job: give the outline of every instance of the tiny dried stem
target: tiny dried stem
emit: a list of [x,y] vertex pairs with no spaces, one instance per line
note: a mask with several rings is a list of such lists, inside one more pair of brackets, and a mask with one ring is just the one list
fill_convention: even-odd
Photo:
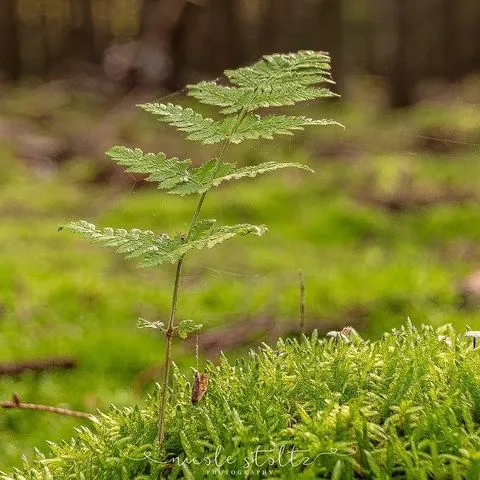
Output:
[[303,270],[299,270],[298,275],[299,275],[300,293],[300,329],[301,333],[305,333],[305,286],[304,275]]
[[197,372],[199,369],[199,337],[200,336],[196,335],[195,340],[195,349],[196,367]]
[[0,402],[0,406],[5,409],[15,409],[28,410],[43,411],[60,415],[86,419],[93,421],[97,420],[95,416],[86,412],[77,411],[64,408],[46,405],[30,403],[26,403],[22,402],[20,398],[17,394],[12,394],[12,401],[4,401]]

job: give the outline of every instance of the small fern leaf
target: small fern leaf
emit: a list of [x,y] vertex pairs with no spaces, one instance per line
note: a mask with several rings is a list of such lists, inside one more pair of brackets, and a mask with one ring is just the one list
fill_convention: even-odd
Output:
[[308,85],[304,85],[300,82],[291,82],[283,85],[279,84],[269,85],[260,85],[256,87],[232,87],[217,85],[215,81],[210,81],[188,86],[188,95],[194,97],[202,103],[222,107],[221,113],[228,114],[236,113],[242,110],[249,112],[264,108],[296,105],[297,102],[338,96],[326,88],[318,88]]
[[102,247],[114,248],[119,253],[124,254],[125,258],[131,259],[136,258],[140,267],[154,267],[168,262],[173,263],[177,261],[190,250],[210,248],[238,235],[254,234],[260,236],[266,232],[266,227],[244,224],[215,227],[215,220],[205,220],[197,223],[188,240],[180,233],[171,239],[166,233],[158,236],[151,231],[116,229],[111,228],[97,229],[95,225],[82,220],[77,222],[71,222],[60,228],[68,230],[81,235]]
[[192,170],[189,174],[190,181],[179,183],[167,193],[178,195],[202,194],[226,181],[248,177],[252,177],[284,168],[296,168],[308,171],[313,172],[311,168],[303,164],[293,163],[266,162],[259,165],[237,168],[233,164],[227,163],[222,163],[218,165],[216,159],[212,159],[199,167]]
[[240,179],[246,177],[255,177],[258,175],[266,173],[285,168],[293,168],[302,169],[313,173],[314,171],[306,165],[295,163],[266,162],[258,165],[245,167],[234,169],[229,173],[224,175],[218,175],[203,187],[209,189],[217,186],[226,181],[229,181],[235,179]]
[[[262,236],[268,229],[264,226],[259,226],[248,224],[241,224],[226,226],[214,227],[215,220],[205,220],[198,223],[192,233],[188,240],[182,236],[177,236],[172,239],[173,244],[172,247],[165,250],[163,255],[159,255],[154,252],[149,252],[141,262],[139,267],[154,267],[166,262],[174,263],[189,251],[194,250],[201,250],[207,248],[211,248],[228,240],[236,236],[241,236],[251,234]],[[180,237],[180,242],[177,241]]]
[[151,231],[142,231],[138,229],[133,229],[129,231],[122,229],[115,229],[108,227],[98,231],[94,225],[83,220],[76,222],[71,222],[59,228],[68,230],[81,235],[87,238],[94,243],[98,244],[103,247],[115,248],[118,253],[122,253],[128,258],[144,257],[151,252],[158,252],[161,247],[167,240],[169,236],[162,236],[158,237]]
[[158,120],[176,128],[186,133],[186,138],[195,141],[199,141],[205,144],[214,144],[225,140],[228,136],[229,131],[221,128],[222,124],[213,120],[214,119],[204,117],[190,108],[184,108],[179,105],[170,104],[149,103],[140,105],[140,107],[156,116]]
[[298,130],[303,130],[305,126],[321,126],[330,125],[343,126],[337,122],[329,119],[320,119],[316,120],[302,116],[270,115],[263,117],[256,115],[247,115],[242,121],[238,127],[229,138],[231,143],[240,143],[245,140],[250,139],[272,139],[274,135],[293,135],[293,131]]
[[222,181],[227,181],[233,179],[239,179],[245,177],[255,177],[258,175],[266,173],[285,168],[293,168],[302,169],[314,173],[314,170],[308,166],[303,164],[287,162],[275,162],[265,162],[261,164],[253,166],[243,167],[236,170],[230,174],[220,178],[218,180]]
[[[337,122],[327,119],[316,120],[301,116],[271,115],[263,117],[256,115],[247,115],[238,126],[236,116],[227,117],[222,121],[215,121],[211,119],[206,119],[192,110],[170,104],[146,104],[141,107],[158,116],[160,120],[169,124],[187,133],[187,139],[201,142],[205,144],[212,144],[227,141],[236,144],[248,139],[272,139],[274,135],[283,134],[292,135],[294,130],[302,130],[305,126],[332,125],[343,126]],[[193,119],[197,118],[197,124]]]
[[264,226],[260,226],[248,224],[237,224],[235,225],[231,225],[216,227],[212,228],[210,231],[206,231],[189,241],[185,246],[188,246],[188,250],[195,248],[197,249],[210,248],[236,236],[241,236],[249,234],[253,234],[259,236],[261,236],[269,230]]
[[190,159],[181,161],[176,158],[167,158],[164,153],[150,153],[144,154],[140,148],[131,149],[120,146],[115,146],[106,152],[106,155],[120,165],[126,167],[126,171],[134,173],[149,174],[146,180],[159,183],[159,188],[172,188],[179,184],[185,183],[191,181],[189,166],[191,165]]
[[224,182],[245,177],[254,177],[261,174],[284,168],[296,168],[314,172],[308,166],[296,163],[287,163],[267,162],[257,165],[235,169],[235,165],[228,163],[219,163],[215,157],[196,168],[189,168],[191,162],[189,160],[181,161],[175,158],[167,159],[163,153],[144,153],[139,148],[133,149],[117,146],[110,149],[106,154],[120,165],[127,167],[127,171],[135,173],[150,173],[146,180],[158,183],[158,188],[169,190],[168,194],[182,195],[201,194],[219,185]]
[[233,70],[227,70],[225,74],[232,84],[242,87],[256,87],[260,85],[269,85],[295,83],[303,85],[311,85],[325,82],[334,83],[331,79],[330,70],[330,57],[326,52],[308,51],[300,51],[296,53],[267,55],[253,65]]

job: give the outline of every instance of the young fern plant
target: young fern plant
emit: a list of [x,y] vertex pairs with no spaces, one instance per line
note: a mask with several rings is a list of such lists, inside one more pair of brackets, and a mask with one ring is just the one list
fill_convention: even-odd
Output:
[[158,184],[158,188],[175,195],[197,195],[199,199],[187,232],[171,237],[165,233],[159,234],[149,231],[106,228],[100,229],[85,221],[72,222],[60,227],[80,234],[103,247],[111,247],[128,259],[136,259],[140,267],[155,267],[167,262],[176,264],[170,313],[167,323],[143,321],[142,326],[163,329],[166,339],[166,349],[158,425],[158,442],[162,444],[165,432],[165,419],[170,372],[172,339],[177,332],[183,338],[202,327],[189,320],[176,322],[177,301],[185,257],[190,250],[210,248],[236,236],[251,234],[261,236],[267,231],[266,227],[242,223],[218,227],[213,219],[200,219],[200,213],[208,192],[224,182],[254,176],[284,168],[296,168],[313,172],[308,166],[296,163],[280,163],[272,161],[253,166],[238,167],[224,160],[230,145],[252,139],[271,139],[278,134],[291,134],[307,126],[340,125],[333,120],[274,114],[262,115],[254,112],[267,108],[293,105],[297,102],[335,96],[326,86],[334,83],[330,74],[330,58],[326,52],[301,51],[296,53],[267,55],[251,66],[224,71],[230,86],[219,85],[216,81],[204,81],[187,87],[187,94],[200,102],[218,107],[222,116],[218,119],[207,118],[191,109],[169,103],[150,103],[139,106],[156,116],[158,120],[172,126],[185,133],[187,139],[204,144],[221,144],[218,156],[194,168],[189,160],[168,157],[163,153],[145,153],[141,150],[115,146],[106,154],[129,172],[147,174],[147,180]]

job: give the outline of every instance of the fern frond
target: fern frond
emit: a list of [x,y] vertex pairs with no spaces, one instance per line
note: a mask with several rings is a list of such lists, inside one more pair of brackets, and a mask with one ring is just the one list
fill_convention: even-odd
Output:
[[228,117],[221,121],[216,121],[210,118],[206,118],[189,108],[184,108],[178,105],[153,103],[141,105],[141,107],[157,116],[159,120],[187,133],[186,139],[202,142],[204,144],[213,144],[228,140],[232,143],[239,143],[247,139],[272,139],[275,134],[287,134],[291,135],[294,130],[302,130],[304,126],[323,125],[335,125],[342,126],[338,122],[327,119],[316,120],[301,116],[271,115],[263,117],[256,115],[247,115],[235,129],[234,127],[237,121],[236,116]]
[[159,188],[164,189],[171,188],[180,183],[189,181],[190,177],[190,171],[188,167],[191,165],[190,160],[180,160],[176,157],[168,159],[164,153],[148,153],[144,154],[142,150],[138,148],[132,149],[120,146],[115,146],[106,152],[106,155],[120,165],[124,167],[127,172],[146,174],[150,174],[145,180],[159,183]]
[[151,230],[143,231],[136,229],[132,229],[128,231],[124,229],[114,229],[109,227],[99,230],[92,224],[86,221],[82,220],[77,222],[71,222],[59,228],[65,229],[81,235],[87,238],[94,243],[98,244],[102,247],[106,247],[115,248],[118,253],[124,254],[126,258],[131,258],[144,257],[150,252],[158,252],[162,245],[171,241],[167,235],[157,236]]
[[271,138],[275,134],[288,134],[307,125],[340,125],[330,120],[314,121],[303,117],[269,116],[263,118],[251,115],[243,116],[244,114],[263,108],[293,105],[297,102],[335,96],[328,88],[319,88],[318,84],[333,83],[330,74],[330,57],[324,52],[302,51],[297,53],[269,55],[251,66],[224,72],[233,86],[223,86],[211,81],[188,86],[188,94],[201,102],[219,107],[224,114],[236,114],[242,111],[242,120],[238,126],[239,117],[235,115],[228,116],[222,122],[201,115],[190,108],[184,108],[178,105],[153,103],[140,105],[143,109],[156,115],[160,120],[186,133],[187,139],[209,144],[227,141],[237,144],[246,139]]
[[295,53],[266,55],[260,60],[253,65],[233,70],[226,70],[225,74],[232,84],[242,87],[255,87],[261,85],[269,85],[294,83],[302,85],[310,85],[327,82],[334,83],[331,79],[330,70],[330,57],[326,52],[310,51],[300,51]]
[[296,163],[287,163],[267,162],[253,166],[237,168],[233,164],[227,163],[218,164],[217,159],[213,159],[196,168],[189,168],[190,160],[180,161],[175,158],[168,159],[163,153],[143,153],[142,150],[116,146],[107,151],[107,155],[120,165],[127,167],[127,171],[135,173],[150,173],[146,180],[158,183],[158,189],[168,189],[170,194],[185,195],[203,193],[224,182],[245,177],[254,177],[261,174],[285,168],[296,168],[314,172],[308,166]]
[[175,105],[171,103],[164,104],[156,103],[146,103],[139,106],[146,111],[155,115],[159,121],[163,122],[175,127],[179,130],[187,133],[186,138],[190,140],[199,141],[205,144],[213,144],[225,140],[228,132],[219,130],[219,122],[215,122],[213,119],[204,117],[190,108],[184,108],[179,105]]
[[343,126],[339,123],[330,119],[312,119],[307,117],[301,116],[271,115],[263,117],[256,115],[247,115],[242,121],[235,132],[230,137],[231,143],[239,143],[247,139],[272,139],[274,135],[293,135],[293,131],[298,130],[303,130],[305,126],[321,126],[332,125]]
[[60,228],[80,234],[102,247],[115,248],[118,253],[124,254],[125,258],[130,259],[137,258],[139,267],[153,267],[168,262],[173,263],[177,261],[187,252],[194,249],[210,248],[238,235],[254,234],[260,236],[267,231],[266,227],[247,224],[241,224],[215,227],[215,220],[206,220],[199,222],[192,231],[188,241],[183,234],[178,234],[172,238],[166,234],[157,235],[150,231],[115,229],[111,228],[97,229],[94,225],[82,220],[77,222],[71,222]]
[[205,222],[212,222],[212,227],[209,229],[204,229],[201,233],[196,235],[190,240],[182,245],[182,250],[186,251],[194,249],[212,248],[214,246],[220,244],[229,239],[239,235],[253,234],[259,236],[265,234],[268,230],[265,225],[260,226],[248,224],[241,224],[222,226],[217,227],[213,226],[214,221],[210,220],[199,222],[201,224]]
[[248,177],[252,178],[262,174],[285,168],[295,168],[313,172],[311,168],[306,165],[295,163],[265,162],[261,164],[252,166],[237,168],[233,164],[225,163],[221,164],[216,170],[216,159],[213,159],[192,172],[196,180],[197,189],[196,192],[189,190],[187,185],[180,185],[176,188],[171,190],[169,193],[184,195],[190,193],[203,193],[227,181]]
[[233,170],[230,174],[218,177],[212,182],[214,186],[216,186],[225,181],[247,177],[255,177],[258,175],[266,173],[285,168],[293,168],[302,169],[314,173],[313,169],[306,165],[297,163],[283,163],[270,161],[272,162],[265,162],[258,165],[244,167]]
[[188,95],[194,97],[202,103],[222,107],[221,113],[230,114],[243,110],[249,112],[264,108],[295,105],[297,102],[337,96],[327,88],[318,88],[297,82],[292,82],[281,85],[276,84],[272,85],[260,85],[256,87],[233,87],[218,85],[215,81],[210,81],[188,86]]

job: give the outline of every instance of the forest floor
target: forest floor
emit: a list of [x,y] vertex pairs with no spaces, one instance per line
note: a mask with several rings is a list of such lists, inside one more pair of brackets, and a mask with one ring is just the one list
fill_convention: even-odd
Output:
[[[375,338],[409,318],[416,324],[453,324],[462,332],[466,325],[480,330],[480,314],[474,295],[466,297],[461,286],[467,276],[480,268],[480,100],[467,87],[419,103],[415,108],[392,112],[386,109],[381,95],[366,88],[352,91],[352,101],[305,107],[301,114],[339,119],[347,129],[328,127],[262,144],[252,143],[232,149],[229,160],[243,165],[272,159],[308,163],[317,173],[294,171],[226,185],[208,197],[203,215],[223,223],[248,222],[268,225],[269,233],[261,238],[237,239],[212,250],[187,257],[178,318],[191,318],[204,326],[200,341],[200,361],[216,358],[221,349],[234,356],[246,348],[298,330],[299,292],[298,269],[305,275],[307,329],[323,332],[352,324],[364,337]],[[196,199],[171,197],[114,168],[100,153],[113,144],[135,145],[197,160],[216,153],[211,147],[198,154],[198,146],[184,143],[181,137],[133,108],[138,98],[115,106],[90,93],[54,87],[5,91],[0,102],[0,218],[0,363],[61,356],[73,357],[77,364],[74,369],[1,376],[0,397],[8,399],[14,390],[26,401],[57,405],[88,411],[143,402],[144,395],[159,377],[164,342],[157,334],[136,328],[137,319],[164,320],[169,308],[173,267],[145,271],[56,228],[68,220],[85,219],[102,226],[149,229],[170,233],[187,228]],[[0,416],[0,469],[7,469],[48,440],[68,438],[79,421],[33,412],[3,411]],[[175,344],[177,362],[183,371],[195,363],[193,343]]]

